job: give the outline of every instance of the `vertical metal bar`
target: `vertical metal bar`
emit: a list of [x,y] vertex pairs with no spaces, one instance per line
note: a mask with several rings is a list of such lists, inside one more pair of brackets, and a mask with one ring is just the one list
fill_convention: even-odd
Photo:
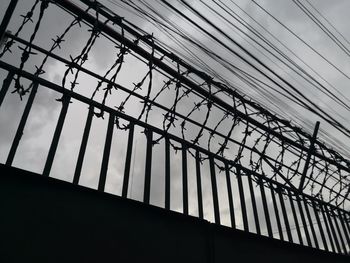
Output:
[[13,141],[5,164],[11,166],[13,161],[20,141],[22,137],[25,126],[30,112],[37,92],[38,87],[38,83],[34,83],[28,99],[24,110],[18,127]]
[[332,215],[334,219],[335,226],[338,233],[339,239],[340,237],[340,242],[342,246],[344,253],[345,255],[347,251],[347,250],[342,234],[339,226],[336,214],[335,214],[333,209],[331,208],[330,212]]
[[240,198],[241,208],[243,223],[244,229],[245,231],[249,231],[249,226],[247,216],[247,212],[246,208],[244,191],[243,187],[241,171],[240,168],[237,168],[237,180],[239,192]]
[[303,194],[303,201],[306,213],[309,223],[309,224],[313,238],[316,248],[319,249],[319,246],[316,234],[311,216],[308,206],[308,203],[306,198]]
[[[342,210],[343,212],[344,223],[348,230],[348,233],[350,237],[350,217],[349,213],[344,211],[345,210]],[[350,254],[350,241],[348,244],[349,250],[348,249],[348,254]]]
[[0,40],[2,39],[10,21],[15,9],[18,2],[18,0],[11,0],[11,1],[2,20],[0,27]]
[[187,147],[184,145],[182,145],[182,174],[183,192],[183,213],[186,215],[188,215],[188,184],[187,165]]
[[344,222],[347,227],[347,228],[349,232],[350,235],[350,215],[349,213],[344,211],[343,213],[344,219],[345,222]]
[[310,146],[307,152],[307,156],[302,174],[301,180],[299,186],[299,190],[302,191],[304,184],[308,168],[311,158],[313,150],[314,150],[314,144],[316,140],[319,127],[320,123],[321,122],[317,121],[315,127],[313,135],[310,142]]
[[49,176],[58,144],[67,112],[69,104],[71,99],[68,95],[64,94],[62,98],[62,106],[58,121],[55,130],[51,145],[48,154],[44,169],[42,174],[45,176]]
[[196,174],[197,192],[198,206],[198,210],[199,218],[203,219],[203,208],[202,191],[201,178],[200,159],[200,154],[198,150],[196,150],[195,162],[196,166]]
[[288,196],[290,201],[290,205],[292,210],[293,217],[298,238],[300,244],[303,245],[303,241],[300,229],[299,221],[297,215],[294,204],[292,194],[289,189],[288,192]]
[[271,183],[270,185],[271,197],[272,197],[273,205],[275,213],[276,220],[279,234],[281,240],[285,240],[284,239],[282,228],[281,222],[279,214],[279,212],[275,196],[274,192],[274,187]]
[[347,213],[344,213],[345,219],[350,233],[350,213],[349,212],[345,212]]
[[0,108],[1,106],[3,101],[9,88],[11,83],[14,76],[14,73],[11,71],[9,71],[7,77],[3,80],[3,84],[0,90]]
[[325,249],[325,250],[329,251],[328,247],[324,233],[324,231],[319,217],[317,207],[315,202],[312,198],[311,201],[315,216],[320,233],[323,245]]
[[346,250],[345,248],[345,253],[350,254],[350,238],[347,227],[346,226],[344,222],[344,218],[342,213],[341,213],[340,209],[337,209],[338,217],[337,217],[339,220],[343,229],[343,231],[347,244],[347,245],[349,248],[349,250]]
[[80,179],[81,172],[85,154],[89,136],[90,131],[94,112],[94,107],[90,105],[86,121],[82,139],[77,161],[73,179],[73,184],[78,184]]
[[235,229],[236,227],[234,210],[234,206],[233,199],[231,183],[230,175],[230,171],[229,166],[227,162],[225,162],[225,168],[226,180],[228,196],[229,207],[230,213],[231,227]]
[[328,210],[327,206],[324,207],[324,208],[326,216],[327,216],[328,221],[333,237],[336,247],[338,253],[342,253],[340,246],[339,241],[336,234],[333,223],[332,222],[331,217]]
[[170,142],[168,137],[165,137],[165,209],[170,209],[170,182],[171,184],[170,177]]
[[147,139],[146,158],[145,171],[144,193],[143,202],[147,204],[149,204],[150,198],[151,177],[152,154],[153,140],[153,132],[150,130],[145,130],[146,135]]
[[270,217],[267,203],[265,190],[264,188],[264,184],[262,179],[260,179],[259,185],[260,189],[263,206],[265,218],[266,223],[267,227],[268,235],[269,237],[273,238],[273,234],[272,229]]
[[114,125],[115,117],[111,112],[109,115],[109,119],[107,129],[106,137],[105,141],[103,157],[101,167],[98,188],[99,191],[104,191],[105,187],[106,180],[108,167],[110,152],[112,141]]
[[250,193],[252,205],[254,217],[256,229],[258,235],[262,234],[261,233],[261,231],[259,221],[255,196],[253,185],[251,175],[249,175],[247,176],[249,187]]
[[323,207],[323,204],[318,202],[318,207],[319,205],[323,218],[324,224],[325,224],[328,236],[332,249],[333,252],[336,252],[336,250],[332,235],[329,225],[327,221],[327,217]]
[[217,186],[215,170],[215,166],[214,159],[212,155],[209,156],[210,168],[211,177],[212,191],[213,200],[214,212],[215,222],[216,224],[220,224],[220,214],[218,198]]
[[125,165],[123,181],[122,193],[122,197],[127,198],[129,182],[130,171],[132,155],[133,144],[134,134],[134,123],[130,122],[129,121],[129,126],[128,141],[127,148]]
[[299,195],[296,195],[296,199],[300,215],[301,218],[304,231],[307,241],[308,246],[310,246],[311,247],[312,245],[309,233],[307,226],[307,224],[305,218],[305,217],[301,203]]
[[[341,212],[339,209],[339,213],[341,213],[344,221],[343,222],[345,226],[345,227],[347,230],[347,237],[349,237],[350,239],[350,218],[347,217],[348,213],[343,210]],[[348,240],[348,244],[349,250],[348,249],[347,253],[350,254],[350,240]]]
[[293,238],[291,232],[289,221],[286,209],[285,204],[283,199],[282,190],[281,188],[278,188],[277,191],[279,198],[281,207],[284,220],[286,229],[287,235],[289,242],[293,242]]
[[344,233],[346,237],[347,241],[350,247],[350,227],[349,229],[346,221],[346,215],[340,210],[342,209],[338,209],[338,214],[340,218],[340,221],[344,230]]

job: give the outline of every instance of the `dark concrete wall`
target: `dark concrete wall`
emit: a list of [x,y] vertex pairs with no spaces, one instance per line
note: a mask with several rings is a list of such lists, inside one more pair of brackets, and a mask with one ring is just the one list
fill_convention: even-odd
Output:
[[0,165],[0,262],[138,262],[256,262],[299,262],[316,263],[331,262],[350,262],[350,258],[346,256],[341,256],[262,237],[211,224],[205,221],[135,202],[49,178]]

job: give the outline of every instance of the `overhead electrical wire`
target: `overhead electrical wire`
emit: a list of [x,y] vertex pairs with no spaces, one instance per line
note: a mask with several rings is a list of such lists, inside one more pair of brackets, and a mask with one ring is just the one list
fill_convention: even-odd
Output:
[[[255,43],[281,62],[291,70],[301,77],[307,82],[313,86],[322,93],[326,95],[329,94],[334,101],[336,103],[343,107],[347,110],[350,110],[350,107],[343,101],[331,92],[325,87],[306,72],[280,50],[271,43],[270,43],[265,39],[259,35],[254,31],[247,27],[251,32],[259,38],[263,40],[267,45],[277,52],[281,56],[277,56],[242,30],[238,28],[225,18],[223,17],[221,18],[236,28]],[[290,76],[297,83],[303,86],[300,82],[293,77],[279,65],[273,61],[260,51],[264,55],[286,74]],[[212,11],[219,16],[220,14],[209,5],[200,0],[208,9]],[[295,69],[290,66],[283,60],[280,57],[284,58],[294,66],[297,68]],[[338,117],[342,117],[333,109],[330,110],[336,115],[338,115]],[[233,15],[226,10],[223,11],[227,12],[229,15]],[[312,78],[310,79],[317,83],[314,83],[306,77]],[[303,72],[306,76],[302,75]],[[301,73],[297,71],[299,69]]]
[[[257,82],[252,82],[252,73],[249,73],[240,66],[236,66],[226,57],[220,57],[209,48],[205,48],[203,41],[194,38],[191,34],[187,34],[179,25],[179,21],[171,22],[159,12],[159,7],[151,7],[156,4],[145,1],[127,1],[119,0],[118,4],[122,3],[127,5],[136,11],[135,14],[141,13],[145,20],[151,23],[161,31],[179,47],[183,58],[183,50],[190,56],[185,56],[186,60],[202,69],[204,72],[208,72],[213,76],[232,87],[232,81],[227,82],[227,77],[218,72],[208,62],[203,60],[201,56],[186,44],[173,35],[173,33],[187,41],[198,50],[203,52],[230,72],[246,85],[256,89],[262,98],[260,98],[253,94],[254,99],[263,105],[267,102],[275,107],[280,114],[282,111],[284,116],[293,116],[293,119],[302,124],[303,117],[300,116],[300,112],[293,110],[286,102],[275,96],[282,93],[276,91],[276,87],[281,88],[282,85],[277,85],[271,89],[271,85],[265,82],[261,82],[261,77],[256,76],[260,83],[272,90],[271,91],[261,88],[264,86],[257,86]],[[319,91],[328,96],[339,104],[348,109],[350,105],[342,99],[348,100],[348,98],[342,95],[338,90],[319,74],[310,66],[306,65],[316,75],[341,95],[341,98],[328,89],[301,67],[292,60],[287,54],[283,52],[274,44],[251,26],[235,13],[233,17],[241,25],[252,32],[256,32],[255,36],[265,45],[285,59],[290,65],[284,64],[289,68],[295,67],[294,70],[299,70],[303,75],[303,79]],[[326,118],[329,124],[344,133],[344,126],[334,119],[330,113],[343,119],[345,118],[338,113],[332,108],[329,108],[327,113],[318,110],[317,107],[312,107],[317,110],[316,112],[308,106],[309,103],[299,94],[287,86],[282,89],[284,97],[288,94],[286,98],[290,100],[294,103],[312,112],[322,118]],[[180,17],[199,32],[197,26],[191,21],[183,17],[183,14],[175,12],[162,1],[157,0],[156,2],[165,6],[175,14]],[[308,64],[300,58],[296,54],[280,41],[277,41],[284,47],[300,61],[304,64]],[[169,50],[178,51],[163,41],[161,45]],[[217,6],[219,1],[222,7],[223,2],[221,0],[213,1]],[[312,131],[312,126],[302,125],[308,128],[309,132]],[[193,10],[188,7],[181,1],[187,9],[195,14]],[[273,36],[275,40],[279,40],[269,32],[267,33]],[[236,84],[234,89],[241,89]],[[338,139],[333,136],[332,139],[334,141]],[[108,0],[116,4],[117,1]],[[232,0],[230,1],[240,8]],[[208,35],[204,31],[203,36]],[[286,112],[284,109],[286,108],[290,109]],[[338,141],[337,146],[342,144]],[[152,12],[146,12],[147,9]]]
[[309,0],[305,0],[317,14],[325,20],[341,37],[348,45],[350,45],[350,41],[333,25],[321,12],[320,13]]
[[[308,63],[292,50],[277,37],[272,33],[258,21],[232,0],[228,0],[234,5],[242,12],[252,21],[256,24],[265,32],[277,42],[281,45],[289,52],[299,61],[315,74],[315,75],[332,88],[336,93],[347,101],[347,106],[350,102],[350,99],[348,98],[332,84],[327,80],[319,73],[312,67]],[[240,17],[235,11],[220,0],[217,0],[222,4],[231,12],[235,14],[239,17],[247,24],[249,24],[249,23]],[[259,33],[259,34],[263,36],[258,30],[255,31]]]
[[[277,56],[273,54],[273,56],[279,59],[283,63],[300,76],[306,81],[324,94],[326,95],[326,93],[337,103],[348,110],[350,110],[350,105],[349,107],[350,100],[346,98],[343,94],[340,93],[340,96],[347,100],[348,104],[340,98],[328,89],[322,84],[296,63],[286,54],[271,42],[255,29],[251,26],[243,19],[233,10],[224,4],[224,7],[214,0],[212,0],[215,4],[219,6],[222,10],[237,21],[256,36],[260,39],[275,51],[282,57],[284,58],[296,68],[296,70],[288,65],[282,60]],[[288,49],[294,55],[305,64],[305,62],[300,59],[294,52]],[[213,9],[206,4],[205,4],[208,8]],[[321,77],[316,71],[313,72],[317,74]],[[301,73],[296,72],[298,69]],[[283,47],[287,48],[284,44]],[[276,37],[275,39],[279,41]],[[218,1],[223,3],[220,0]]]
[[[190,41],[193,44],[197,46],[195,47],[199,47],[205,52],[211,57],[214,59],[218,58],[219,59],[223,61],[229,65],[237,71],[233,71],[225,65],[222,65],[228,70],[242,80],[242,78],[249,77],[254,79],[269,88],[274,90],[276,92],[283,96],[285,96],[289,99],[293,101],[293,102],[302,106],[298,101],[296,101],[292,98],[288,97],[288,95],[284,94],[277,90],[273,87],[267,84],[256,78],[251,74],[250,74],[243,70],[235,66],[230,62],[229,62],[221,57],[212,52],[207,49],[203,48],[203,45],[199,46],[198,43],[191,40],[187,37],[185,38]],[[128,1],[128,5],[131,5],[129,4],[133,2],[132,1]],[[141,11],[145,14],[145,10]],[[280,108],[279,109],[280,111],[284,111]],[[270,93],[271,97],[273,97],[272,93],[271,95]],[[151,18],[149,15],[147,16]],[[242,74],[244,75],[239,75]],[[286,106],[288,105],[283,105]]]
[[337,38],[321,21],[306,7],[303,3],[298,0],[292,0],[300,9],[301,10],[310,18],[310,20],[314,22],[330,39],[349,57],[350,57],[350,51],[342,42],[342,41]]
[[[186,39],[189,40],[189,38]],[[191,42],[194,43],[196,42]],[[131,0],[130,2],[132,2]],[[141,2],[142,2],[142,1],[141,0]],[[148,5],[148,7],[149,7],[149,6]],[[140,10],[139,9],[139,11],[140,11]],[[153,17],[153,19],[154,19],[154,18]],[[163,25],[164,25],[164,24],[163,23]],[[168,28],[169,30],[169,27]]]
[[[305,108],[312,112],[321,118],[341,132],[346,136],[350,138],[350,130],[337,121],[331,116],[314,103],[309,99],[301,92],[297,89],[290,83],[286,80],[280,76],[274,71],[266,65],[258,58],[252,54],[245,48],[231,37],[224,32],[217,26],[204,16],[197,10],[190,5],[185,1],[181,0],[181,2],[199,17],[204,21],[213,27],[230,40],[246,54],[261,66],[275,77],[286,85],[298,94],[299,98],[293,94],[266,73],[256,65],[249,61],[236,51],[234,50],[211,33],[192,19],[186,15],[182,13],[176,8],[167,1],[165,0],[160,0],[167,5],[176,12],[182,15],[186,19],[196,26],[197,28],[206,33],[209,37],[213,39],[219,43],[233,54],[235,55],[265,77],[283,90],[288,93],[292,96],[297,99],[303,104]],[[304,99],[305,101],[300,100],[300,97]]]
[[[137,13],[142,14],[143,18],[150,22],[177,45],[181,52],[181,56],[206,72],[232,87],[231,81],[227,81],[227,77],[218,72],[194,50],[182,41],[179,41],[178,36],[188,42],[199,51],[203,51],[209,57],[229,71],[241,81],[259,92],[261,99],[253,95],[255,101],[271,104],[281,113],[285,116],[292,116],[297,122],[305,124],[305,120],[300,116],[300,112],[289,106],[285,101],[280,99],[277,95],[282,96],[303,108],[326,120],[331,125],[349,137],[349,130],[337,120],[333,117],[343,118],[335,109],[331,108],[326,112],[312,101],[307,98],[304,93],[299,91],[295,86],[276,74],[273,78],[260,68],[253,64],[252,68],[264,76],[271,84],[264,82],[257,74],[254,80],[253,74],[239,66],[233,64],[231,59],[226,56],[221,57],[209,47],[205,47],[203,40],[199,40],[184,31],[184,27],[179,26],[180,19],[172,22],[159,12],[159,8],[155,8],[153,3],[145,1],[125,1],[119,0],[120,3],[126,4]],[[347,110],[349,109],[348,98],[345,96],[309,65],[271,33],[267,32],[272,37],[298,59],[302,63],[337,93],[335,94],[322,84],[315,78],[257,30],[252,27],[236,13],[232,12],[232,8],[228,9],[226,3],[225,8],[231,12],[230,18],[234,19],[244,28],[249,30],[256,38],[251,39],[251,35],[244,34],[232,21],[225,21],[238,30],[241,34],[246,36],[261,48],[275,58],[285,59],[284,65],[312,86],[319,92],[321,92]],[[218,28],[213,21],[207,20],[203,16],[199,11],[192,7],[185,1],[181,0],[181,4],[190,12],[197,16],[196,21],[200,19],[205,22],[216,30],[216,35],[210,37],[210,32],[203,28],[194,21],[184,13],[188,14],[188,12],[175,11],[166,0],[157,0],[156,2],[164,5],[176,15],[180,17],[204,36],[209,36],[216,44],[227,48],[221,39],[216,37],[218,34],[227,39],[235,43],[234,39]],[[255,59],[253,54],[243,48],[243,53],[248,54],[249,60],[233,49],[229,50],[233,54],[246,60],[250,66]],[[223,9],[224,5],[223,1],[219,0],[213,0],[214,4]],[[330,135],[328,139],[333,141],[337,141],[337,145],[341,147],[341,143],[334,136]],[[177,51],[172,47],[161,41],[160,43],[169,50]],[[206,7],[213,12],[215,10],[206,4]],[[309,126],[303,125],[310,131],[313,126]],[[183,57],[183,51],[187,52],[188,56]],[[231,0],[231,2],[238,8],[240,7]],[[108,0],[116,4],[117,1]],[[267,65],[265,70],[270,71]],[[255,20],[256,24],[263,26]],[[283,84],[277,82],[276,79],[282,82]],[[275,55],[271,51],[275,52],[279,55]],[[235,89],[241,89],[236,85]],[[263,86],[271,90],[264,89]],[[277,91],[277,87],[282,90]],[[269,48],[273,50],[268,52]]]
[[254,0],[251,0],[251,2],[255,4],[257,6],[265,13],[269,16],[284,28],[295,37],[299,40],[310,49],[314,52],[325,61],[335,69],[341,74],[345,77],[350,80],[350,76],[343,71],[328,59],[313,47],[304,40],[299,36],[283,23],[258,3]]

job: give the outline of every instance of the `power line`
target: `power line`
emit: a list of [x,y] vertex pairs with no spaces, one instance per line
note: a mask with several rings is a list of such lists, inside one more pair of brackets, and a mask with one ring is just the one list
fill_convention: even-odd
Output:
[[350,138],[350,130],[348,129],[323,110],[309,99],[302,93],[286,80],[280,76],[270,68],[263,63],[262,61],[252,54],[236,41],[234,40],[224,32],[217,26],[210,21],[198,11],[183,0],[180,1],[200,18],[217,30],[231,41],[245,53],[248,55],[256,62],[265,69],[271,73],[295,92],[296,92],[299,97],[303,98],[306,102],[303,101],[295,95],[290,92],[271,77],[264,72],[251,62],[249,61],[240,54],[231,48],[201,26],[186,15],[182,13],[176,8],[168,2],[166,0],[162,0],[162,2],[169,6],[169,7],[189,21],[202,31],[206,33],[210,37],[219,43],[228,50],[242,60],[261,74],[273,83],[293,97],[300,101],[304,106],[307,109],[323,119],[345,135]]
[[312,21],[332,40],[349,58],[350,56],[350,51],[334,34],[314,15],[312,13],[305,5],[298,0],[292,0],[311,20]]
[[305,41],[288,27],[279,20],[269,12],[263,7],[254,0],[250,0],[269,16],[284,28],[295,37],[299,40],[305,45],[319,56],[335,69],[345,77],[350,80],[350,79],[349,75],[345,73],[323,55],[309,44]]
[[[177,25],[179,19],[174,23],[165,18],[161,22],[158,18],[162,18],[162,14],[159,14],[159,9],[152,8],[154,15],[151,15],[144,10],[151,7],[151,5],[144,1],[137,2],[131,1],[123,1],[123,3],[131,6],[139,11],[144,15],[146,20],[150,19],[154,21],[156,26],[158,22],[163,27],[162,31],[167,35],[172,38],[175,43],[183,50],[187,50],[186,52],[191,55],[186,59],[195,64],[204,70],[204,72],[210,72],[219,79],[223,81],[224,83],[228,83],[226,79],[221,76],[221,74],[217,74],[217,70],[212,69],[208,63],[198,58],[197,54],[190,50],[187,45],[183,43],[179,43],[178,38],[171,37],[172,35],[167,30],[178,35],[195,47],[205,52],[206,54],[232,73],[232,76],[236,76],[239,80],[243,81],[244,84],[253,87],[257,87],[252,85],[251,78],[243,80],[248,77],[250,73],[246,74],[247,72],[242,75],[243,71],[226,59],[219,56],[215,53],[205,48],[205,43],[201,40],[196,39],[194,35],[184,35],[184,28]],[[269,104],[269,107],[273,105],[278,108],[278,112],[279,114],[283,112],[285,116],[289,115],[292,111],[286,112],[282,109],[288,105],[277,97],[273,93],[269,92],[270,95],[265,94],[264,95],[265,91],[262,87],[258,87],[258,92],[262,97],[257,99],[255,94],[253,97],[260,103],[265,104],[266,102],[271,100],[273,96],[277,98],[273,99],[277,103]],[[292,119],[299,121],[299,123],[305,127],[305,116],[300,116],[300,112],[294,111]],[[297,104],[299,103],[301,107],[305,108],[311,111],[310,107],[305,106],[300,97],[294,94],[294,99],[291,97],[289,98]],[[339,117],[344,118],[337,113],[334,108],[329,108],[328,110]],[[330,124],[339,129],[339,124],[331,121]],[[170,9],[168,10],[174,11],[162,1],[156,1],[161,3],[166,7]],[[164,44],[168,49],[173,50],[173,48],[166,44]],[[341,148],[342,144],[339,140],[337,144]],[[172,12],[182,18],[181,14],[174,12]],[[244,90],[244,87],[235,87],[238,89]],[[343,100],[343,106],[349,106]],[[333,137],[332,141],[337,141],[337,138]],[[196,25],[193,25],[190,21],[189,25],[196,27]],[[334,96],[333,99],[339,98],[340,97]],[[141,3],[146,6],[141,6],[140,3]],[[271,97],[268,100],[266,96]],[[276,91],[275,87],[273,92],[277,92]],[[171,23],[168,25],[164,24],[166,23]],[[308,130],[312,130],[311,126]],[[201,30],[196,32],[201,33]],[[232,72],[231,66],[234,70]],[[325,89],[326,92],[330,90]],[[267,84],[266,87],[270,87]],[[129,4],[132,3],[133,5]],[[347,99],[346,97],[343,98]]]

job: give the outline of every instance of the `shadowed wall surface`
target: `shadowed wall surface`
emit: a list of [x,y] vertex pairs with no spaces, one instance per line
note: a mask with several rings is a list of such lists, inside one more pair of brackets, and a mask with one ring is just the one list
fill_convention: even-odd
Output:
[[0,262],[7,262],[287,262],[335,262],[349,262],[349,257],[321,251],[314,249],[267,238],[217,225],[192,217],[103,193],[90,189],[1,165],[0,170],[0,205],[1,209],[0,224]]

